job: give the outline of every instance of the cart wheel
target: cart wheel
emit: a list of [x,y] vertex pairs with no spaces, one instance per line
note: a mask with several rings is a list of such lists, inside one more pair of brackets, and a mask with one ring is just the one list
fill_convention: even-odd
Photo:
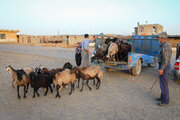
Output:
[[136,65],[136,66],[132,68],[132,75],[136,76],[140,74],[141,72],[141,66],[142,68],[141,64],[141,60],[139,58]]
[[154,58],[151,63],[148,63],[148,66],[151,67],[155,67],[157,63],[157,58]]

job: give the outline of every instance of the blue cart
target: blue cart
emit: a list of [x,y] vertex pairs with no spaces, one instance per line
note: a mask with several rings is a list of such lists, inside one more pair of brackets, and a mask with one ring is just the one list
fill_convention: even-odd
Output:
[[128,61],[126,62],[117,62],[107,61],[100,64],[107,70],[132,70],[132,74],[135,76],[139,75],[141,73],[141,69],[142,65],[148,65],[150,67],[154,67],[156,65],[157,61],[158,54],[159,50],[159,42],[157,38],[157,36],[142,36],[136,35],[135,37],[134,35],[130,41],[132,48],[131,52],[128,53]]

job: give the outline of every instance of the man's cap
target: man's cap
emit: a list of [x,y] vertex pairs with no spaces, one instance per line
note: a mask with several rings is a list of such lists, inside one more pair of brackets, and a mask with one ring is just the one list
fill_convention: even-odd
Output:
[[167,33],[166,32],[162,32],[157,36],[160,38],[168,39],[167,38]]

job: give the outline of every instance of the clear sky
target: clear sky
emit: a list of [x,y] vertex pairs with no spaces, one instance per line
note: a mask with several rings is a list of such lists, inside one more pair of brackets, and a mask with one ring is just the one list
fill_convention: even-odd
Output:
[[7,29],[20,30],[19,34],[40,35],[57,35],[59,30],[59,34],[86,34],[84,33],[95,34],[102,32],[106,34],[117,34],[130,35],[134,31],[134,27],[137,26],[137,22],[144,25],[147,20],[149,24],[160,24],[164,26],[164,31],[166,31],[170,34],[176,34],[180,35],[180,0],[0,0],[0,29]]

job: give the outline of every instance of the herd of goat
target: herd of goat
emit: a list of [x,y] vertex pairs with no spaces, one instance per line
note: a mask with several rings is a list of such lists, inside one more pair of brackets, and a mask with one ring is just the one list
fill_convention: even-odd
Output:
[[100,46],[96,51],[93,57],[91,57],[91,62],[94,62],[92,61],[97,60],[99,63],[99,60],[103,60],[103,62],[108,61],[106,60],[111,61],[127,61],[128,56],[128,52],[132,51],[131,50],[131,44],[127,43],[129,42],[123,42],[122,40],[118,40],[117,38],[110,39],[112,38],[107,38],[104,43],[105,44],[100,45]]
[[[28,88],[29,84],[30,84],[34,91],[33,94],[33,99],[37,93],[38,97],[39,96],[38,89],[40,88],[44,88],[45,92],[44,96],[46,96],[48,92],[48,89],[50,89],[52,94],[53,90],[51,86],[53,83],[53,87],[57,87],[56,88],[57,93],[55,97],[60,97],[59,91],[64,87],[65,87],[69,84],[71,85],[71,89],[69,93],[70,95],[75,88],[75,84],[78,78],[78,86],[77,86],[79,89],[79,83],[81,78],[82,80],[82,86],[80,90],[80,91],[84,91],[83,90],[84,81],[86,81],[87,86],[91,91],[91,87],[88,84],[89,80],[93,80],[93,82],[96,87],[96,89],[99,89],[101,83],[101,79],[103,75],[103,72],[99,66],[78,67],[78,66],[73,67],[70,62],[66,62],[62,68],[58,68],[49,70],[48,68],[40,68],[40,66],[35,68],[35,69],[28,67],[30,68],[19,69],[15,69],[11,66],[7,66],[6,69],[12,76],[12,86],[14,89],[14,82],[16,83],[17,87],[17,94],[19,99],[20,99],[19,88],[20,86],[24,86],[24,98],[26,98],[26,93],[28,92]],[[127,61],[128,52],[132,51],[131,50],[131,45],[126,42],[121,41],[116,38],[112,39],[108,38],[104,43],[104,44],[100,45],[98,49],[96,51],[93,57],[91,57],[91,63],[95,60],[102,60],[105,62],[106,60],[115,61]],[[96,85],[95,83],[95,79],[97,80]]]
[[[30,84],[34,91],[33,95],[33,99],[37,93],[38,97],[39,96],[38,89],[40,88],[44,88],[45,92],[44,96],[46,96],[48,92],[48,87],[51,91],[52,94],[53,90],[51,86],[52,85],[57,88],[56,89],[57,93],[55,97],[59,97],[60,99],[60,95],[59,91],[64,87],[68,87],[67,86],[69,83],[71,85],[71,89],[69,93],[70,95],[75,88],[75,84],[78,78],[78,86],[77,86],[79,89],[79,83],[81,78],[82,80],[82,86],[80,90],[81,91],[83,91],[84,80],[86,83],[89,89],[91,90],[91,88],[88,84],[89,80],[93,80],[94,85],[96,85],[96,90],[97,89],[99,89],[101,81],[102,75],[103,77],[103,72],[99,66],[77,67],[79,66],[72,67],[71,63],[68,62],[64,64],[65,65],[61,68],[58,68],[49,70],[48,68],[40,68],[40,66],[35,68],[35,69],[28,67],[30,68],[19,69],[17,70],[15,69],[11,66],[7,66],[6,69],[12,76],[12,86],[14,89],[14,82],[16,83],[17,87],[17,94],[19,99],[20,99],[19,88],[20,86],[24,87],[24,98],[26,98],[26,93],[28,92],[28,88],[29,84]],[[95,83],[95,79],[97,80],[96,84]]]

